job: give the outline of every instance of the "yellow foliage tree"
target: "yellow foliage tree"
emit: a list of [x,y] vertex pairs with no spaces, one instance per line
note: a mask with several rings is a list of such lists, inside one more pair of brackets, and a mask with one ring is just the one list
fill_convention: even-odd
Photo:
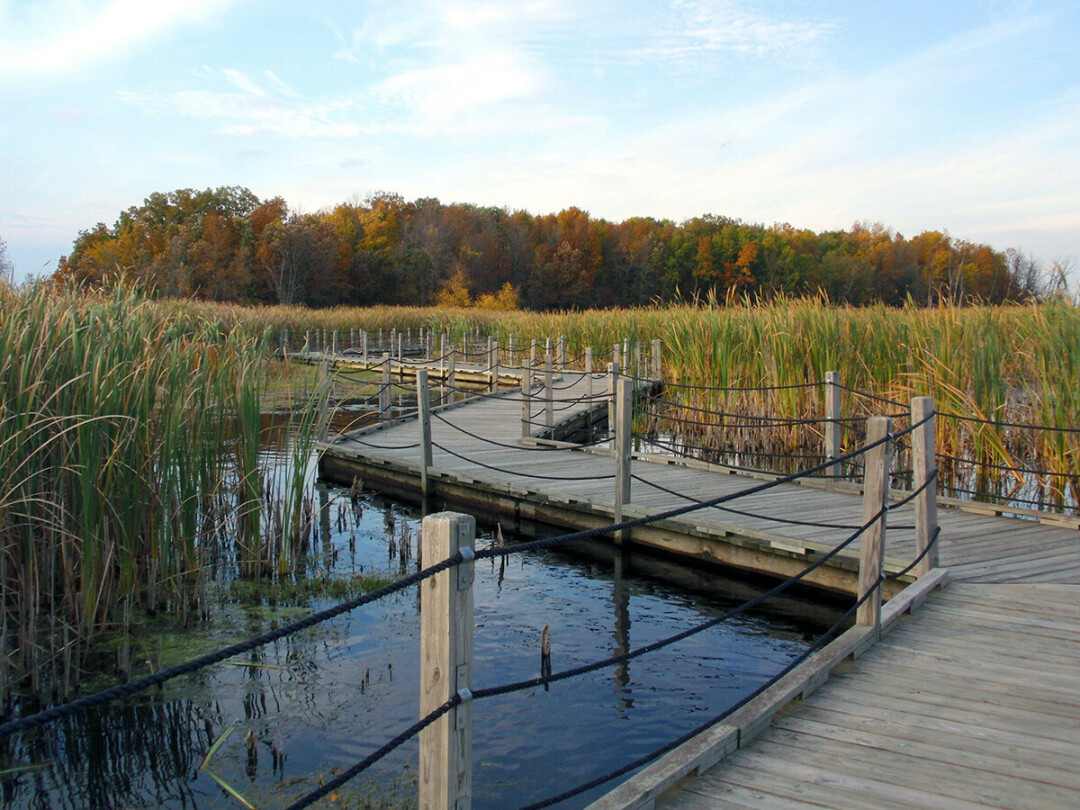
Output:
[[468,280],[463,270],[458,269],[439,293],[437,299],[438,306],[445,307],[451,307],[468,308],[473,306],[473,301],[468,289]]
[[518,310],[520,305],[518,291],[507,281],[497,294],[482,294],[476,301],[476,308],[481,309],[507,311]]

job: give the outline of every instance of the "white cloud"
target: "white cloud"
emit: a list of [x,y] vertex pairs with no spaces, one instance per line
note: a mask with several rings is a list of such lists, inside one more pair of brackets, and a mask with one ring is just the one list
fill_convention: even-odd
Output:
[[314,102],[304,101],[282,80],[267,70],[268,87],[258,83],[239,70],[227,69],[216,71],[205,68],[200,75],[210,79],[220,77],[235,89],[226,91],[212,90],[187,90],[164,94],[144,95],[121,91],[116,94],[119,99],[139,107],[152,116],[170,113],[218,123],[219,132],[229,135],[249,135],[266,134],[295,138],[333,137],[354,137],[363,130],[355,121],[359,109],[348,100],[334,99]]
[[12,2],[0,3],[0,76],[8,80],[41,76],[53,76],[67,74],[98,62],[123,57],[132,49],[178,26],[202,21],[218,13],[235,0],[109,0],[105,2],[89,0],[36,0],[18,7]]

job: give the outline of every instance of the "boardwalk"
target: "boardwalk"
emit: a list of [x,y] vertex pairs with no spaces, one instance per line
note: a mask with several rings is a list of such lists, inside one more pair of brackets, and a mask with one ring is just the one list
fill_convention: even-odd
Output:
[[[784,685],[776,695],[658,760],[596,804],[596,808],[979,807],[1080,808],[1080,683],[1080,531],[1030,520],[940,508],[940,567],[887,609],[886,634],[876,644],[858,632],[822,651],[817,673]],[[435,494],[508,519],[578,527],[609,524],[614,514],[613,458],[601,451],[539,449],[521,439],[521,395],[514,392],[443,412],[433,423]],[[860,495],[813,485],[784,484],[731,504],[746,515],[708,508],[633,534],[632,541],[703,559],[789,577],[862,522]],[[324,471],[346,482],[356,475],[404,494],[415,493],[419,470],[415,419],[325,445]],[[632,517],[656,514],[688,502],[650,484],[699,500],[744,490],[756,481],[701,464],[636,457],[631,502],[623,514]],[[885,569],[897,570],[915,555],[910,506],[889,514]],[[818,585],[853,590],[854,552],[818,580]],[[567,374],[558,397],[569,401],[584,394],[584,380]],[[917,612],[905,615],[906,606],[926,599]],[[568,404],[563,417],[588,406]]]

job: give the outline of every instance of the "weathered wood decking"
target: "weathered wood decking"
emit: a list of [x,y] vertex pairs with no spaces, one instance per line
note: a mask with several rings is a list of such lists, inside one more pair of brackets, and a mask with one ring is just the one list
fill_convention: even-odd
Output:
[[[891,600],[882,623],[887,632],[876,644],[868,628],[854,628],[728,720],[652,764],[595,804],[595,808],[980,807],[1080,807],[1080,556],[1080,531],[1030,520],[939,508],[940,567]],[[433,420],[434,452],[432,476],[435,497],[518,525],[534,522],[577,528],[611,523],[614,507],[614,459],[600,452],[576,450],[540,451],[521,441],[521,393],[507,393],[440,414],[459,428],[507,446],[498,447]],[[808,526],[784,520],[854,526],[861,524],[862,506],[858,493],[824,486],[785,484],[730,504],[754,517],[709,508],[632,532],[631,541],[697,558],[781,576],[794,574],[849,533],[846,529]],[[419,432],[414,419],[324,445],[323,472],[348,483],[357,474],[367,483],[415,498],[419,480],[418,450],[384,448],[415,444]],[[756,481],[702,464],[638,458],[634,475],[697,500],[745,489]],[[890,512],[885,569],[898,570],[914,555],[913,523],[911,508]],[[628,518],[655,514],[688,502],[634,480]],[[812,581],[825,587],[852,590],[857,562],[853,551]],[[582,395],[584,384],[567,375],[557,396],[567,400]]]

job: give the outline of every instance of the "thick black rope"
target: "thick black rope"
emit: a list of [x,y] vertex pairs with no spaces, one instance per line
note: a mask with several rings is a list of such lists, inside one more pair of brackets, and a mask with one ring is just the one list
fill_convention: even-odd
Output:
[[1069,477],[1076,478],[1078,474],[1071,472],[1066,473],[1062,472],[1056,473],[1045,470],[1018,467],[981,461],[974,459],[957,457],[944,454],[936,454],[936,458],[962,464],[969,464],[991,469],[1035,475],[1043,477]]
[[[703,413],[728,419],[747,420],[747,427],[757,427],[768,424],[787,425],[799,425],[849,421],[864,421],[865,418],[857,417],[842,419],[812,418],[797,418],[775,417],[719,411],[651,396],[650,401],[668,407],[692,412]],[[675,421],[687,422],[695,424],[712,425],[713,423],[690,420],[683,417],[663,414],[658,411],[645,411],[652,414]]]
[[861,527],[839,544],[803,570],[758,596],[739,605],[712,619],[668,637],[630,651],[601,660],[562,671],[496,687],[473,690],[474,699],[479,699],[508,694],[557,682],[630,661],[641,656],[667,647],[724,623],[733,618],[755,608],[791,587],[836,556],[859,537],[885,513],[883,509],[877,516]]
[[1035,424],[1007,422],[984,419],[947,412],[938,411],[939,416],[996,427],[1025,429],[1072,434],[1080,434],[1080,428],[1069,428]]
[[902,402],[866,392],[838,383],[833,383],[836,387],[865,399],[871,400],[901,408],[905,408],[905,404]]
[[461,695],[455,694],[441,706],[396,736],[380,748],[333,779],[289,805],[286,810],[300,810],[328,795],[383,758],[404,743],[418,734],[461,702]]
[[897,579],[907,574],[917,566],[926,556],[934,545],[936,544],[941,531],[940,526],[936,526],[930,540],[925,548],[914,559],[910,564],[900,571],[885,575],[885,579]]
[[[523,472],[516,472],[481,462],[458,453],[432,441],[432,446],[469,463],[497,472],[509,475],[546,480],[569,481],[585,481],[608,480],[615,478],[615,474],[587,476],[552,476]],[[512,449],[521,449],[516,447]]]
[[678,738],[618,769],[555,796],[520,808],[520,810],[540,810],[590,790],[634,770],[671,751],[711,728],[750,702],[778,682],[820,649],[837,634],[839,630],[865,601],[875,594],[881,582],[880,577],[878,583],[861,598],[828,630],[811,645],[756,689],[730,706],[722,712]]
[[306,629],[407,588],[456,565],[464,559],[458,552],[441,562],[363,595],[281,627],[135,680],[75,700],[60,706],[52,707],[28,716],[12,720],[0,725],[0,740],[16,732],[37,728],[55,720],[70,716],[140,692],[182,675],[188,674]]
[[529,541],[506,547],[490,547],[476,552],[476,559],[485,559],[542,549],[552,548],[563,544],[606,536],[621,531],[673,518],[722,503],[726,503],[775,488],[826,470],[834,464],[848,461],[888,441],[889,437],[884,437],[830,461],[801,472],[784,475],[737,492],[727,494],[681,507],[676,507],[657,514],[553,537]]
[[666,387],[680,388],[690,390],[725,392],[729,391],[742,392],[788,390],[811,388],[825,386],[824,381],[797,384],[766,386],[722,387],[717,386],[695,385],[682,383],[664,382]]
[[431,416],[455,430],[484,443],[503,448],[518,450],[545,452],[552,452],[563,448],[551,447],[544,447],[524,445],[513,445],[500,442],[479,435],[451,422],[436,412],[432,412]]
[[374,449],[389,450],[407,450],[416,449],[420,447],[419,443],[400,446],[395,446],[381,445],[365,441],[355,436],[349,436],[348,440]]
[[[859,528],[851,525],[814,522],[768,516],[722,506],[711,507],[721,511],[748,517],[779,523],[812,527],[846,530],[853,530]],[[641,477],[635,474],[631,474],[631,478],[652,488],[687,501],[698,502],[692,497],[678,492]]]

